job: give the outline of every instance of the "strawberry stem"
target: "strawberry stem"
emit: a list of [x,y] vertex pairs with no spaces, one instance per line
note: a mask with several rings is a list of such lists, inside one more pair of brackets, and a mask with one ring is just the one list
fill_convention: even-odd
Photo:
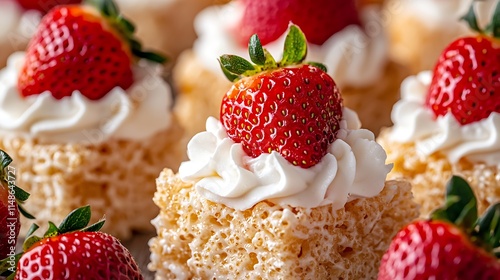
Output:
[[[224,74],[230,81],[234,82],[244,77],[251,76],[264,71],[272,70],[283,67],[302,64],[307,54],[307,42],[304,33],[294,24],[290,25],[288,33],[286,37],[284,46],[283,57],[281,61],[277,63],[274,58],[267,49],[263,48],[259,37],[255,34],[249,39],[248,50],[250,59],[255,65],[243,58],[235,55],[223,55],[218,58],[219,64]],[[320,63],[312,62],[305,63],[314,66],[326,72],[326,67]]]

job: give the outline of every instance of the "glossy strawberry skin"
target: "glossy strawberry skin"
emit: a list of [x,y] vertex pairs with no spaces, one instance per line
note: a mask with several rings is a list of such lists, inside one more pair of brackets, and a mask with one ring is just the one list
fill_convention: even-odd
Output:
[[278,152],[286,158],[292,164],[308,168],[318,163],[327,152],[328,145],[335,140],[342,114],[342,99],[333,79],[318,68],[308,65],[303,65],[296,67],[282,68],[261,73],[236,82],[223,99],[221,107],[221,121],[225,128],[229,137],[237,143],[242,143],[244,151],[252,157],[256,157],[263,153]]
[[12,195],[9,198],[9,191],[8,186],[4,186],[0,185],[0,260],[5,258],[12,251],[10,247],[15,247],[20,228],[19,213],[16,202]]
[[20,259],[17,268],[17,272],[14,279],[20,280],[25,279],[33,279],[37,276],[43,279],[143,279],[138,268],[129,251],[113,236],[100,232],[75,232],[64,234],[49,238],[44,239],[33,245]]
[[26,10],[37,10],[43,13],[45,13],[52,9],[54,7],[58,5],[77,4],[81,3],[83,1],[81,0],[16,0],[18,4]]
[[290,22],[292,22],[300,27],[305,34],[309,42],[314,44],[321,45],[330,37],[347,26],[353,24],[359,24],[359,19],[356,7],[355,1],[349,0],[316,0],[312,1],[290,0],[267,0],[263,1],[243,0],[244,11],[241,21],[234,33],[238,41],[242,46],[246,46],[249,38],[254,34],[258,35],[263,45],[265,45],[279,38],[287,29]]
[[479,121],[487,117],[493,112],[500,112],[500,41],[483,36],[458,39],[447,47],[440,57],[436,65],[432,82],[430,86],[426,100],[426,106],[431,109],[436,117],[445,115],[450,111],[458,122],[463,125]]
[[126,89],[133,84],[133,75],[131,67],[131,54],[118,34],[114,33],[96,9],[74,5],[58,7],[52,10],[44,17],[28,47],[25,61],[21,70],[18,81],[18,88],[21,95],[26,96],[41,94],[45,91],[50,91],[57,100],[70,95],[77,89],[89,99],[96,100],[100,98],[117,86]]
[[500,263],[491,255],[473,245],[458,228],[449,223],[441,221],[417,221],[407,226],[399,232],[392,241],[388,250],[382,258],[378,280],[403,280],[438,279],[442,280],[453,279],[472,279],[476,280],[489,279],[497,279],[500,274]]

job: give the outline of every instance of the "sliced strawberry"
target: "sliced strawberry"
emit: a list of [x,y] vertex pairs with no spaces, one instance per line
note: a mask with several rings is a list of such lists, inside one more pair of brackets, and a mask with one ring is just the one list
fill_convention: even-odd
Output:
[[143,279],[137,264],[130,253],[115,237],[99,231],[104,223],[104,219],[88,227],[91,216],[91,211],[89,205],[75,210],[58,226],[49,222],[49,228],[42,238],[31,234],[39,227],[35,224],[30,231],[23,247],[24,252],[18,255],[19,260],[16,267],[14,279],[18,280],[31,279],[125,279],[138,280]]
[[500,8],[497,9],[492,22],[491,29],[495,32],[490,36],[486,35],[477,25],[472,7],[466,18],[471,26],[483,34],[473,37],[459,38],[448,46],[441,55],[434,70],[434,75],[426,99],[426,106],[431,109],[436,117],[443,116],[450,112],[460,124],[464,125],[479,121],[487,117],[493,112],[500,112],[500,39],[500,21]]
[[289,0],[267,0],[263,1],[243,0],[244,12],[240,22],[234,33],[237,40],[242,46],[246,45],[250,37],[254,34],[258,35],[263,45],[265,45],[279,38],[287,29],[290,22],[299,26],[305,34],[309,42],[319,45],[323,44],[329,37],[351,24],[359,24],[359,19],[354,0],[319,0],[311,1]]
[[121,17],[114,3],[110,0],[89,1],[97,6],[83,5],[59,6],[50,11],[42,20],[28,47],[25,61],[20,73],[18,81],[19,92],[24,97],[50,91],[55,98],[59,99],[71,95],[75,91],[79,91],[88,98],[94,100],[101,98],[115,87],[126,89],[132,85],[134,81],[132,70],[133,59],[131,54],[161,62],[163,58],[155,54],[143,52],[140,45],[133,37],[134,28],[132,24]]
[[444,207],[436,210],[430,220],[414,222],[408,225],[397,234],[392,241],[389,248],[382,258],[378,280],[409,279],[416,280],[433,279],[472,279],[476,280],[489,279],[497,279],[500,274],[500,263],[495,254],[500,246],[500,203],[492,206],[478,221],[477,216],[477,202],[471,188],[464,179],[454,176],[447,185],[447,199]]
[[78,4],[82,2],[82,0],[16,0],[17,3],[26,10],[37,10],[43,13],[47,13],[50,10],[56,6],[61,5],[74,4]]
[[283,60],[277,64],[270,54],[263,48],[257,35],[252,37],[249,48],[251,60],[258,65],[254,65],[240,57],[227,55],[220,57],[222,69],[231,80],[238,80],[223,98],[221,108],[220,118],[230,138],[237,143],[242,143],[244,151],[252,157],[256,157],[263,153],[278,152],[292,164],[307,168],[316,165],[327,152],[329,144],[335,140],[342,114],[342,99],[333,79],[321,69],[316,66],[302,64],[307,52],[307,44],[303,33],[295,26],[290,26],[290,32],[286,39]]

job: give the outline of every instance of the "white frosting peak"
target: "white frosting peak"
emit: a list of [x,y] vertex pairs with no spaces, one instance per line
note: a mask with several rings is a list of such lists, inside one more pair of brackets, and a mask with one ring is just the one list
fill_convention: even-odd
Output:
[[342,208],[346,202],[357,197],[373,197],[382,190],[386,177],[393,165],[385,165],[386,154],[380,145],[375,142],[373,133],[361,128],[356,113],[344,107],[344,117],[340,124],[341,128],[337,135],[338,139],[330,145],[328,152],[319,164],[307,169],[293,165],[277,152],[265,153],[255,158],[247,156],[241,145],[233,142],[227,135],[221,123],[213,117],[208,118],[205,131],[194,136],[188,145],[188,153],[189,161],[182,163],[179,170],[180,177],[184,180],[193,181],[198,192],[209,200],[240,210],[246,210],[261,201],[268,200],[277,204],[311,208],[331,204],[336,209]]

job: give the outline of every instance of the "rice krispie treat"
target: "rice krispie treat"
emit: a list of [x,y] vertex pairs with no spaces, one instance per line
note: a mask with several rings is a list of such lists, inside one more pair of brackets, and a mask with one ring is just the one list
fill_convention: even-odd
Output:
[[[198,36],[192,49],[182,54],[173,71],[173,80],[179,94],[174,112],[187,130],[186,137],[190,138],[196,133],[204,130],[204,120],[209,116],[219,116],[219,101],[231,85],[222,74],[216,58],[225,53],[232,53],[245,57],[248,39],[253,34],[258,34],[264,46],[276,57],[282,57],[282,47],[287,26],[290,21],[300,26],[308,37],[308,54],[311,60],[323,61],[328,68],[328,72],[335,80],[342,92],[345,104],[357,112],[364,127],[377,134],[381,127],[391,125],[390,110],[399,97],[399,86],[405,75],[405,70],[388,58],[388,43],[382,25],[381,4],[357,4],[355,0],[343,1],[309,1],[307,5],[300,1],[287,1],[291,6],[285,6],[275,0],[264,1],[233,1],[225,5],[209,7],[196,16],[195,26]],[[309,21],[315,17],[318,21]]]
[[[118,10],[111,1],[103,0],[100,7],[104,7],[104,12],[91,5],[60,6],[52,10],[43,19],[26,52],[15,53],[9,59],[8,66],[0,72],[0,147],[8,152],[15,159],[18,184],[24,186],[32,195],[27,209],[36,216],[38,224],[46,224],[50,220],[60,220],[71,210],[82,205],[89,204],[95,209],[97,218],[105,215],[109,221],[104,230],[123,238],[128,238],[133,230],[152,230],[149,222],[155,213],[155,207],[151,200],[155,189],[154,179],[165,165],[176,169],[185,154],[175,146],[181,144],[182,130],[171,113],[172,99],[170,88],[161,77],[161,57],[155,54],[142,51],[132,35],[130,23],[121,19],[120,34],[109,24],[119,16]],[[145,57],[140,59],[134,55]]]
[[[392,115],[395,126],[382,132],[378,140],[388,153],[388,160],[394,163],[394,168],[389,175],[390,178],[403,177],[408,178],[412,183],[416,201],[422,205],[422,215],[426,216],[439,205],[444,196],[444,184],[454,174],[463,176],[469,182],[477,197],[480,212],[484,211],[488,206],[500,200],[500,142],[499,138],[500,118],[500,45],[498,40],[499,34],[489,36],[485,30],[484,34],[460,38],[450,44],[441,55],[434,72],[425,71],[406,79],[401,86],[402,98],[394,107]],[[468,21],[475,22],[474,17],[469,17]],[[498,7],[496,17],[500,16]]]
[[293,24],[286,39],[283,59],[277,63],[261,45],[257,35],[250,39],[250,56],[255,65],[238,56],[224,55],[220,58],[221,66],[227,77],[236,82],[222,99],[221,120],[209,116],[206,122],[206,130],[195,135],[187,146],[189,160],[181,164],[178,175],[166,168],[157,180],[157,191],[153,200],[160,209],[158,217],[153,220],[158,235],[150,241],[151,259],[149,269],[156,272],[156,279],[375,279],[380,260],[390,241],[399,228],[418,216],[418,207],[412,200],[410,184],[404,181],[386,181],[386,177],[392,166],[385,163],[386,155],[369,130],[362,129],[356,113],[343,106],[342,99],[334,81],[319,63],[303,64],[307,49],[304,34]]

